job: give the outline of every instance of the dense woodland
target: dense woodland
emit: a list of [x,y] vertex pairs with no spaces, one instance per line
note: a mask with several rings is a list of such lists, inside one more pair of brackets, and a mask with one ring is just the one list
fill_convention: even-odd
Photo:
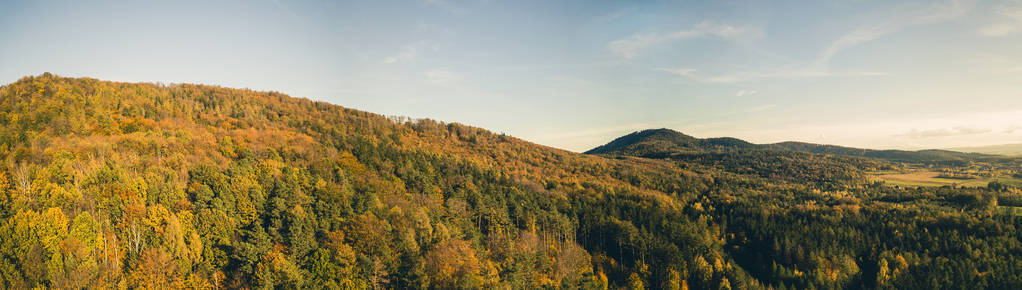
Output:
[[[667,131],[650,131],[589,154],[577,154],[458,124],[377,115],[276,93],[186,84],[122,83],[44,75],[24,78],[0,90],[0,288],[327,288],[331,289],[430,288],[743,289],[792,288],[1022,288],[1022,218],[1014,209],[1022,204],[1022,191],[1011,186],[898,188],[867,180],[862,172],[903,166],[910,161],[752,145],[736,139],[686,139]],[[975,165],[969,156],[943,163],[939,156],[924,161],[944,166]],[[997,159],[998,170],[1019,171],[1019,161]]]

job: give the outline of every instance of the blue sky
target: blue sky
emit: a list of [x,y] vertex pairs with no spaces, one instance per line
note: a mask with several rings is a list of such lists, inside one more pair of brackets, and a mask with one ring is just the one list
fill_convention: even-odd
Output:
[[450,0],[341,2],[327,1],[42,1],[0,1],[0,83],[46,72],[111,80],[200,83],[276,91],[377,113],[464,123],[563,149],[583,151],[638,129],[668,127],[699,137],[733,136],[761,143],[793,140],[875,148],[937,148],[1022,142],[1022,2],[1014,1],[519,1]]

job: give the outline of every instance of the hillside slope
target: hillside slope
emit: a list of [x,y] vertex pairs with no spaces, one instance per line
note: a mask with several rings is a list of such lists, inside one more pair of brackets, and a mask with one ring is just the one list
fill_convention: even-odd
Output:
[[[549,148],[467,126],[424,120],[396,119],[274,93],[185,84],[169,85],[121,83],[44,75],[24,78],[0,89],[0,215],[6,221],[0,231],[2,284],[15,288],[40,286],[77,288],[82,286],[261,287],[265,286],[349,288],[406,287],[511,287],[624,285],[635,272],[637,281],[669,281],[671,267],[637,271],[638,251],[619,252],[621,235],[603,235],[606,230],[631,231],[635,235],[660,236],[631,222],[630,211],[640,210],[652,217],[674,220],[687,236],[710,237],[709,229],[679,215],[684,201],[664,193],[705,191],[706,176],[656,162],[612,160]],[[675,253],[656,258],[664,267],[690,258],[694,252],[720,257],[720,244],[703,237],[699,243],[684,243],[657,238],[629,243],[658,241]],[[720,277],[737,275],[734,270],[718,269]],[[586,208],[579,204],[601,204],[601,208]],[[594,210],[616,210],[616,216]]]

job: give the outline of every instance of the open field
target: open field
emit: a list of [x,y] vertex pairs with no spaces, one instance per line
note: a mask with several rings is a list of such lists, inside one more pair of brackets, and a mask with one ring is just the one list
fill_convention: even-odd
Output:
[[958,179],[938,178],[939,172],[931,171],[915,171],[911,172],[875,172],[871,175],[878,180],[880,180],[891,186],[909,186],[913,187],[918,186],[938,186],[951,185],[972,187],[985,186],[992,181],[998,181],[1006,184],[1015,185],[1022,185],[1022,180],[1009,177],[991,177],[971,179]]

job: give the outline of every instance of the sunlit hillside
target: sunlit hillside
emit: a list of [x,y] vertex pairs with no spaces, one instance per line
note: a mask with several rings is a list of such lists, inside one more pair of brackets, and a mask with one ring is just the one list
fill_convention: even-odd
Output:
[[697,139],[672,131],[651,131],[610,143],[594,155],[571,153],[461,124],[383,116],[275,93],[188,84],[121,83],[43,74],[0,87],[0,284],[7,288],[250,288],[277,287],[288,288],[700,288],[865,287],[924,288],[961,287],[1022,288],[1018,207],[1022,206],[1022,192],[1008,183],[992,182],[973,187],[893,186],[873,178],[878,171],[939,170],[958,176],[1019,174],[1013,159],[971,159],[965,168],[940,160],[907,161],[817,153],[753,144],[735,139]]

